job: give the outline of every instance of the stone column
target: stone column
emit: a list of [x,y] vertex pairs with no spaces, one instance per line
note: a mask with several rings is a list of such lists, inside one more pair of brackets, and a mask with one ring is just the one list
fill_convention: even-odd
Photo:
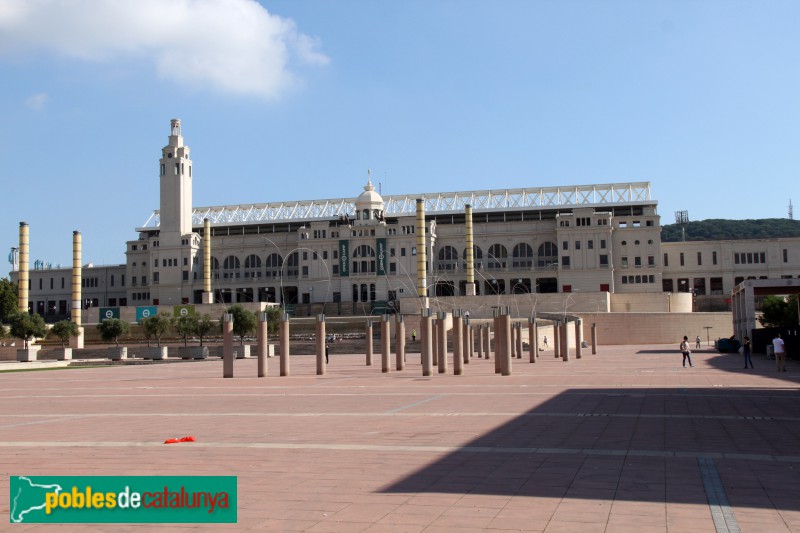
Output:
[[213,296],[211,280],[211,226],[209,218],[204,218],[204,229],[202,242],[203,246],[203,284],[202,303],[207,304],[213,303]]
[[[29,225],[25,222],[19,222],[19,256],[18,279],[18,311],[21,313],[29,313]],[[78,312],[78,323],[80,326],[80,309]]]
[[233,315],[228,313],[223,315],[223,325],[222,329],[223,337],[223,378],[234,378],[234,365],[233,342]]
[[465,290],[466,296],[475,296],[476,292],[474,277],[474,248],[473,225],[472,208],[470,204],[465,204],[465,216],[466,250],[466,279]]
[[483,341],[484,343],[484,359],[490,359],[491,351],[490,349],[491,345],[491,334],[492,330],[491,325],[487,323],[485,326],[485,333]]
[[431,376],[432,372],[433,345],[432,332],[432,325],[431,312],[429,308],[421,308],[420,331],[420,338],[422,373],[423,376]]
[[560,340],[559,340],[561,355],[564,362],[569,361],[568,327],[568,323],[565,319],[565,322],[559,326],[559,334]]
[[484,333],[484,328],[483,324],[478,324],[477,327],[478,357],[479,359],[483,358]]
[[452,335],[453,343],[453,357],[454,375],[463,375],[464,353],[463,331],[464,333],[463,320],[460,311],[454,310],[453,313],[453,331]]
[[259,318],[257,334],[257,356],[258,360],[257,369],[257,373],[258,377],[264,377],[268,374],[267,359],[269,350],[268,341],[268,313],[264,312],[259,312],[258,317]]
[[538,356],[538,330],[535,317],[530,317],[529,320],[528,333],[529,331],[529,360],[531,363],[535,363]]
[[578,318],[575,322],[575,341],[576,345],[575,352],[576,359],[582,358],[583,327],[582,319]]
[[561,357],[560,342],[560,337],[559,333],[560,321],[556,320],[553,324],[553,339],[554,357],[557,358]]
[[501,314],[501,326],[503,330],[502,334],[503,338],[503,352],[501,368],[501,375],[506,376],[511,375],[512,361],[512,341],[511,337],[512,333],[512,328],[511,317],[508,308],[506,308],[504,314]]
[[471,328],[469,318],[465,318],[464,323],[462,329],[462,350],[463,360],[464,364],[469,364],[471,356],[470,348],[470,344]]
[[433,366],[438,366],[439,362],[439,345],[438,336],[439,332],[438,325],[438,320],[432,313],[431,322],[431,329],[430,333],[432,341],[432,362]]
[[71,293],[71,319],[78,327],[78,335],[70,339],[69,343],[71,348],[78,349],[84,348],[84,329],[82,325],[82,238],[81,233],[77,231],[73,231],[73,257]]
[[597,352],[597,328],[596,323],[593,323],[591,329],[592,354],[596,354]]
[[371,366],[373,362],[373,331],[372,322],[369,320],[367,320],[365,328],[365,346],[366,362],[366,366]]
[[325,353],[327,348],[326,337],[326,331],[325,314],[317,314],[316,331],[316,375],[326,375],[326,355]]
[[448,370],[447,354],[448,356],[446,322],[447,313],[441,311],[439,315],[437,333],[437,339],[438,347],[437,352],[439,365],[438,370],[439,373],[446,373]]
[[427,307],[428,298],[427,287],[427,271],[426,228],[424,199],[416,199],[416,222],[417,244],[417,289],[418,297],[422,299],[423,306]]
[[405,358],[405,326],[403,316],[397,313],[396,318],[395,340],[396,350],[396,369],[400,371],[404,370]]
[[386,373],[390,372],[390,337],[391,333],[390,328],[389,315],[384,314],[381,318],[380,328],[381,338],[381,349],[382,373]]
[[521,323],[515,323],[516,331],[516,347],[517,359],[521,359],[523,350],[522,333]]
[[288,313],[283,313],[280,324],[280,376],[288,376],[290,373],[290,359],[289,361],[290,353],[290,322]]
[[499,374],[502,372],[503,356],[505,348],[503,347],[504,337],[504,330],[499,307],[493,310],[494,317],[493,320],[493,325],[495,333],[494,336],[494,361],[495,373]]

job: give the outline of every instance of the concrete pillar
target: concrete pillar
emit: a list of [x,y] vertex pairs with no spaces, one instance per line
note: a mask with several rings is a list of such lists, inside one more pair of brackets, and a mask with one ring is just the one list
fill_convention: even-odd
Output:
[[25,222],[19,222],[19,258],[18,281],[18,311],[21,313],[29,313],[29,225]]
[[381,338],[380,342],[381,346],[382,373],[386,373],[390,372],[390,337],[391,333],[390,326],[389,315],[384,314],[381,318],[380,328]]
[[575,351],[576,359],[582,358],[583,327],[582,319],[578,318],[575,322],[575,340],[576,346]]
[[326,357],[325,353],[327,348],[326,343],[326,332],[325,315],[321,314],[317,315],[316,330],[316,375],[326,375]]
[[259,320],[258,324],[257,337],[258,344],[257,345],[257,373],[258,377],[266,377],[268,372],[267,361],[269,351],[268,340],[268,313],[264,312],[260,312],[258,315]]
[[213,296],[211,280],[211,226],[209,218],[204,218],[204,229],[202,242],[203,246],[203,284],[202,303],[207,304],[213,304]]
[[593,323],[591,329],[592,354],[596,354],[597,352],[597,328],[596,323]]
[[463,320],[460,311],[453,311],[453,328],[452,332],[453,344],[453,357],[454,375],[463,375],[464,353],[464,334]]
[[477,324],[478,348],[478,359],[483,358],[483,354],[484,350],[483,348],[484,342],[484,331],[485,329],[483,324]]
[[462,329],[462,352],[463,360],[464,364],[469,364],[471,356],[470,347],[471,326],[469,323],[469,318],[465,318],[464,323]]
[[425,308],[427,305],[427,299],[428,295],[427,290],[427,256],[426,245],[427,241],[426,237],[425,208],[423,199],[416,199],[416,222],[417,244],[417,289],[418,297],[422,299]]
[[494,318],[493,317],[494,338],[494,361],[495,373],[499,374],[502,372],[503,356],[505,348],[503,347],[504,337],[504,330],[499,307],[493,310]]
[[529,360],[531,363],[535,363],[538,356],[538,329],[535,317],[530,317],[528,322],[529,344]]
[[290,322],[288,313],[283,313],[279,327],[280,341],[280,376],[286,376],[290,375],[290,352]]
[[432,362],[433,366],[438,366],[439,362],[439,344],[438,337],[439,333],[438,324],[438,319],[432,316],[431,321],[431,329],[430,333],[432,341]]
[[561,357],[560,344],[560,337],[559,333],[560,321],[555,321],[553,324],[553,337],[554,357],[557,358]]
[[73,259],[71,285],[71,319],[78,327],[78,335],[70,339],[69,344],[71,348],[78,349],[84,348],[84,329],[82,326],[82,286],[81,282],[82,276],[82,238],[81,233],[77,231],[73,231]]
[[448,370],[448,362],[447,357],[448,353],[447,346],[447,340],[446,321],[447,313],[441,312],[440,311],[438,321],[437,336],[438,350],[437,348],[438,364],[439,362],[438,371],[440,373],[446,373]]
[[523,350],[522,333],[521,323],[515,323],[516,335],[516,349],[517,359],[521,359]]
[[366,362],[366,366],[371,366],[373,362],[373,331],[372,322],[369,320],[367,320],[365,328],[365,346]]
[[432,325],[431,312],[429,308],[424,308],[421,310],[420,329],[422,376],[431,376],[432,372],[433,344],[432,333]]
[[506,376],[511,375],[512,361],[512,341],[511,337],[512,328],[511,317],[507,308],[504,314],[501,314],[501,323],[503,340],[502,342],[503,346],[501,370],[501,375]]
[[490,359],[491,351],[490,349],[491,345],[491,338],[492,330],[491,325],[487,323],[485,326],[485,332],[483,341],[484,343],[484,359]]
[[569,323],[565,321],[565,322],[560,325],[559,330],[559,340],[561,355],[564,362],[569,361],[568,327]]
[[466,296],[475,296],[476,290],[474,279],[474,248],[473,225],[472,208],[470,204],[465,204],[465,218],[466,248],[466,281],[465,290]]
[[405,358],[405,326],[403,316],[397,313],[396,318],[395,340],[396,362],[396,369],[400,371],[404,370]]
[[234,378],[234,365],[233,342],[233,315],[228,313],[223,315],[223,325],[222,329],[223,337],[223,378]]

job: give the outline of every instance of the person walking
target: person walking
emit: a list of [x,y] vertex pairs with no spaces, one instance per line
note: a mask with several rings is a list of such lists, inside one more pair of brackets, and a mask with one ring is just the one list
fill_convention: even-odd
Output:
[[543,344],[545,348],[548,348],[548,340],[546,335],[544,335],[543,340]]
[[744,341],[742,347],[744,358],[744,368],[747,369],[749,362],[750,368],[753,368],[751,357],[751,342],[748,336],[745,336],[743,340]]
[[326,343],[325,346],[325,363],[328,364],[329,362],[329,344]]
[[683,367],[686,367],[686,363],[688,359],[689,367],[693,367],[691,359],[691,354],[688,341],[688,336],[683,336],[683,340],[680,344],[680,350],[683,356]]
[[412,329],[411,336],[412,334],[412,342],[415,342],[417,333],[416,330],[417,329]]
[[779,333],[778,333],[773,340],[773,345],[776,362],[777,369],[780,373],[782,371],[785,372],[786,370],[786,357],[785,346],[784,342]]
[[696,349],[700,349],[701,347],[701,339],[699,335],[697,336],[696,337]]

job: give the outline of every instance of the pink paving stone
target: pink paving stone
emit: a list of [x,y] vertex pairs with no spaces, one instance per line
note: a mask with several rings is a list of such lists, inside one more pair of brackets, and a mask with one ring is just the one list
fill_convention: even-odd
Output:
[[[799,499],[785,496],[785,489],[800,487],[796,438],[800,428],[797,367],[777,376],[768,361],[756,357],[756,371],[741,372],[737,355],[701,354],[692,370],[680,368],[680,357],[671,346],[601,346],[598,354],[565,363],[543,355],[535,364],[515,360],[511,377],[495,376],[493,360],[472,359],[463,376],[439,375],[424,378],[413,353],[404,371],[381,374],[379,366],[364,367],[363,354],[335,355],[324,376],[316,376],[313,356],[293,356],[291,377],[279,377],[273,364],[268,378],[256,379],[256,359],[235,361],[235,379],[223,380],[221,360],[0,374],[0,463],[7,475],[237,475],[239,482],[239,523],[234,525],[126,525],[96,528],[107,531],[215,531],[219,530],[354,531],[452,531],[520,529],[532,531],[624,531],[632,523],[645,530],[715,531],[696,458],[711,452],[736,516],[741,515],[743,532],[760,523],[798,532]],[[17,526],[13,531],[87,531],[86,526]],[[8,483],[0,484],[0,512],[9,514]],[[195,435],[196,443],[162,445],[165,438]]]

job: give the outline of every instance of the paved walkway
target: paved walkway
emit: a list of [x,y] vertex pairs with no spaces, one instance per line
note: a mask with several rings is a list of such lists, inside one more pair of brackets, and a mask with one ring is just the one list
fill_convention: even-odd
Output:
[[[754,371],[741,369],[741,356],[695,351],[693,368],[683,368],[675,346],[605,346],[598,353],[564,363],[545,351],[535,365],[515,358],[512,377],[494,375],[494,361],[471,360],[462,377],[444,373],[422,378],[418,354],[410,355],[406,371],[381,374],[380,353],[367,368],[362,355],[333,355],[327,376],[315,377],[313,356],[292,357],[292,377],[278,377],[278,359],[270,359],[269,378],[257,379],[255,360],[236,360],[236,379],[222,379],[222,361],[0,374],[0,469],[6,481],[0,482],[0,524],[8,524],[10,475],[238,475],[239,508],[237,525],[105,526],[106,531],[246,530],[330,532],[466,532],[470,531],[619,532],[800,532],[800,366],[790,360],[788,373],[776,373],[774,363],[756,355]],[[87,531],[85,526],[29,526],[0,526],[15,531]],[[196,443],[164,445],[166,437],[196,436]]]

